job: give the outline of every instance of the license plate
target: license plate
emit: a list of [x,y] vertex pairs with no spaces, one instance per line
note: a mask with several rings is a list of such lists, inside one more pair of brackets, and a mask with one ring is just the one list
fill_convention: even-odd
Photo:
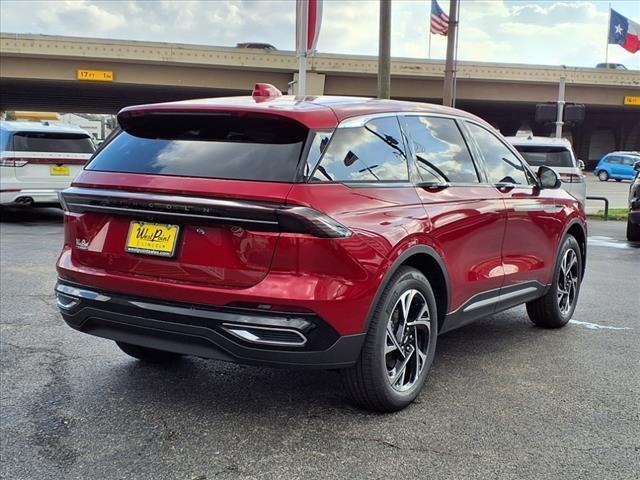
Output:
[[51,166],[50,169],[50,175],[53,176],[68,176],[70,175],[70,171],[69,167],[65,166]]
[[127,252],[167,257],[173,257],[176,246],[179,228],[177,225],[159,224],[135,221],[131,221],[125,249]]

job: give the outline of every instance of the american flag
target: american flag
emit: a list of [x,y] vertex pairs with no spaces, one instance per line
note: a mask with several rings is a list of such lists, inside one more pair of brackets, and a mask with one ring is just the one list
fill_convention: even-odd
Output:
[[449,18],[447,14],[441,9],[436,0],[431,0],[431,11],[430,32],[433,34],[437,34],[447,36],[448,32],[448,26]]

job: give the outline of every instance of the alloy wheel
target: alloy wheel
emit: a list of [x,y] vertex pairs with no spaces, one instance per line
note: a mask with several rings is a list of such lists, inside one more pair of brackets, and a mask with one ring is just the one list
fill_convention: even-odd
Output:
[[558,275],[557,286],[557,296],[559,309],[562,315],[567,315],[571,309],[577,294],[578,286],[578,261],[576,253],[573,249],[568,249],[565,253],[563,257]]
[[431,340],[431,319],[428,304],[422,293],[415,289],[411,289],[402,293],[393,308],[387,324],[384,350],[384,354],[388,380],[394,389],[401,392],[411,389],[418,381],[424,369]]

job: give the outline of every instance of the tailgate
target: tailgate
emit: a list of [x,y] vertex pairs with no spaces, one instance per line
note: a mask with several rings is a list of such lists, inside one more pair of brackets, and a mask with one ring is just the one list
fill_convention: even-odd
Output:
[[104,146],[65,194],[68,241],[77,260],[87,266],[174,281],[209,284],[230,287],[249,287],[263,279],[268,273],[279,236],[279,212],[298,173],[298,165],[309,131],[307,127],[287,117],[243,112],[154,112],[129,118],[120,133]]

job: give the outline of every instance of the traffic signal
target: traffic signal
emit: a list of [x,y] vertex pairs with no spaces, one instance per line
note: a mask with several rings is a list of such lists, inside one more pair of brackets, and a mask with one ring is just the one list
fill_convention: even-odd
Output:
[[[563,122],[566,124],[577,124],[584,121],[585,111],[585,107],[583,104],[565,103],[563,115]],[[557,103],[553,103],[548,103],[536,104],[535,120],[539,123],[552,123],[557,121]]]

